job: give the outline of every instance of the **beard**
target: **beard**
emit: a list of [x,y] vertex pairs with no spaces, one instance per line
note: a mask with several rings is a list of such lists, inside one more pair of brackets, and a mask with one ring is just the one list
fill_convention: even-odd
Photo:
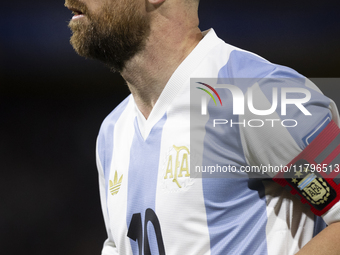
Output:
[[124,0],[106,2],[99,13],[90,13],[86,5],[76,0],[66,0],[66,4],[82,11],[86,16],[79,19],[71,20],[69,24],[73,34],[70,41],[72,46],[79,55],[85,57],[99,60],[110,66],[112,70],[121,72],[124,68],[127,61],[144,49],[150,30],[150,19],[141,13],[141,6],[138,5],[138,1]]

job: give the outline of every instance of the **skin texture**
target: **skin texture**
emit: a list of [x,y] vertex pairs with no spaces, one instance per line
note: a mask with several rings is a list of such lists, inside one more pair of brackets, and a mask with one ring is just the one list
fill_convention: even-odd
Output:
[[[198,4],[197,0],[173,0],[169,1],[159,0],[66,0],[65,5],[69,8],[80,9],[85,15],[81,19],[71,20],[69,25],[74,32],[71,41],[77,52],[86,57],[96,58],[110,65],[114,70],[118,70],[127,83],[139,109],[147,120],[152,109],[171,75],[195,47],[202,38],[202,34],[198,27],[198,18],[197,14]],[[120,26],[125,28],[130,27],[131,34],[135,34],[136,29],[132,29],[136,23],[140,24],[144,20],[143,31],[137,40],[140,44],[125,51],[121,49],[117,50],[106,50],[104,55],[103,44],[98,45],[98,31],[93,35],[91,30],[102,31],[101,35],[104,35],[105,24],[112,27],[111,32],[115,32],[110,37],[117,37],[113,44],[117,44],[118,38],[131,38],[130,34],[122,37],[116,26]],[[115,9],[113,17],[105,17],[109,13],[105,10],[111,5]],[[110,60],[116,59],[116,54],[120,54],[120,60],[117,64]],[[104,36],[102,40],[106,42],[109,38]],[[129,18],[121,18],[118,14],[122,15]],[[133,8],[131,12],[126,10]],[[93,42],[92,46],[89,37]]]
[[296,255],[336,255],[340,254],[340,243],[339,239],[340,233],[340,222],[337,222],[330,225],[316,236],[299,251]]
[[[197,13],[198,5],[198,0],[84,0],[66,0],[65,5],[69,8],[75,8],[81,11],[85,16],[78,19],[72,20],[69,25],[73,32],[71,42],[77,52],[83,56],[98,59],[109,65],[112,69],[120,72],[134,97],[136,104],[143,115],[147,119],[168,80],[180,64],[196,46],[203,37],[198,27],[198,17]],[[296,254],[300,255],[323,255],[340,254],[340,223],[333,223],[314,238]]]

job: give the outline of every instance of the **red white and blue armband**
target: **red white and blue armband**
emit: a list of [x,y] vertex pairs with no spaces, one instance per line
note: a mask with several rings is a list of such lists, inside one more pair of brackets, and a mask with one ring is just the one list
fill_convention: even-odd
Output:
[[274,181],[281,185],[291,189],[291,193],[299,198],[303,204],[307,204],[311,207],[311,211],[316,215],[323,217],[327,224],[340,220],[340,145],[340,130],[334,121],[331,121],[309,145],[295,158],[287,165],[289,170],[280,172],[274,177]]

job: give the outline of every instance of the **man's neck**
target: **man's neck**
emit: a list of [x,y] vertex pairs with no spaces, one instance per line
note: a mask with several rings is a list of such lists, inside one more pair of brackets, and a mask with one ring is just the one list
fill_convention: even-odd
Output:
[[196,46],[202,38],[202,34],[198,27],[189,29],[179,29],[175,26],[167,27],[164,26],[160,29],[152,30],[147,42],[145,49],[128,62],[121,74],[126,81],[130,90],[139,109],[146,119],[148,118],[155,104],[167,83],[170,78],[177,68]]

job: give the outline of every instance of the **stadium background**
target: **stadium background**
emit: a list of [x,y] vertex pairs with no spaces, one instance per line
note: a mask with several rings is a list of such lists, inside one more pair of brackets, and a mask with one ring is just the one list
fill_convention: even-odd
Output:
[[[70,11],[63,7],[63,1],[51,0],[45,1],[39,0],[23,1],[15,0],[2,3],[0,9],[0,165],[1,172],[0,183],[0,254],[69,255],[82,255],[99,254],[105,235],[99,200],[94,152],[96,136],[102,120],[128,93],[127,89],[119,75],[110,72],[102,63],[77,57],[69,43],[70,32],[66,23],[72,16]],[[245,0],[231,1],[201,0],[200,14],[202,30],[214,27],[219,36],[229,43],[254,52],[273,62],[289,66],[309,77],[340,77],[340,36],[339,1],[292,1]],[[340,89],[335,85],[320,88],[340,105]]]

